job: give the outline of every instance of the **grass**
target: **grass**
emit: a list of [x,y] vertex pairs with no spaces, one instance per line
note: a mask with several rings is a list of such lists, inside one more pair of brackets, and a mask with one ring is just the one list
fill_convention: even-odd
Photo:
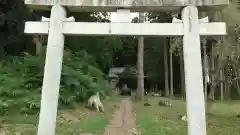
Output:
[[[179,111],[182,114],[186,114],[186,105],[184,101],[178,100],[173,100],[173,107],[171,108],[158,106],[158,102],[160,98],[150,97],[148,102],[152,105],[148,107],[143,106],[143,103],[135,103],[137,117],[137,121],[138,125],[144,134],[145,135],[187,135],[187,122],[182,121],[178,116]],[[211,105],[210,113],[207,117],[207,131],[208,135],[239,135],[240,131],[240,118],[235,117],[240,113],[240,102],[227,102],[223,104],[217,102]]]
[[[113,112],[118,106],[119,100],[107,99],[109,100],[104,102],[105,109],[105,113],[99,113],[94,110],[90,110],[86,108],[83,107],[84,105],[73,104],[72,109],[63,109],[59,110],[58,116],[57,118],[56,135],[78,135],[81,133],[93,133],[98,134],[103,132],[105,127],[107,126],[108,122],[111,117]],[[35,135],[37,131],[38,116],[34,115],[29,115],[25,116],[18,114],[13,114],[15,115],[10,115],[0,118],[5,121],[4,122],[3,127],[6,133],[6,135],[14,135],[18,132],[25,135]]]

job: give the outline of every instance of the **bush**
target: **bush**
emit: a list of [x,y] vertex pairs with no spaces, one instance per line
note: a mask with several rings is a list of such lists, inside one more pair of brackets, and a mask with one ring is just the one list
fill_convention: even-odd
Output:
[[[40,105],[41,89],[43,77],[44,69],[45,55],[33,56],[29,54],[26,54],[22,57],[10,57],[6,60],[1,62],[0,65],[0,114],[5,115],[12,109],[20,108],[21,112],[25,113],[36,112],[33,110],[39,110]],[[104,77],[102,71],[97,68],[97,64],[94,59],[94,58],[84,51],[76,53],[73,53],[69,51],[65,51],[64,54],[60,87],[60,92],[59,101],[60,105],[67,105],[73,102],[82,102],[88,99],[93,93],[99,92],[102,98],[109,94],[110,90],[110,86],[108,82]]]

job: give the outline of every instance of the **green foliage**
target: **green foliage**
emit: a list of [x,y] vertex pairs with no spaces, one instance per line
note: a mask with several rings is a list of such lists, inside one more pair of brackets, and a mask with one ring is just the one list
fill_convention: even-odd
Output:
[[[142,102],[136,104],[135,109],[136,107],[136,118],[137,123],[141,129],[143,135],[172,135],[187,134],[187,122],[183,121],[179,118],[178,114],[185,115],[186,117],[186,103],[181,100],[172,100],[173,106],[172,108],[164,107],[157,107],[156,104],[160,101],[159,97],[155,98],[148,98],[148,103],[156,106],[151,106],[146,109]],[[206,122],[207,126],[207,134],[210,135],[227,135],[225,134],[234,135],[238,135],[240,131],[240,127],[234,125],[240,124],[240,119],[236,117],[240,110],[240,106],[238,101],[231,101],[223,103],[216,102],[212,103],[211,108],[210,107],[211,113],[206,114],[207,118]]]
[[[40,106],[41,88],[43,79],[45,55],[35,56],[26,53],[23,57],[10,57],[6,60],[1,62],[0,67],[0,100],[0,115],[6,115],[8,111],[16,107],[21,108],[21,113],[34,113],[34,110],[38,110]],[[84,51],[75,53],[69,51],[65,51],[64,54],[63,66],[61,81],[60,95],[59,100],[61,105],[67,105],[73,102],[84,101],[97,91],[100,92],[101,97],[104,97],[109,94],[110,90],[110,86],[106,80],[102,71],[97,68],[97,64],[91,55]]]
[[164,68],[163,63],[164,59],[163,52],[164,48],[163,50],[165,39],[163,38],[146,38],[145,40],[144,57],[144,69],[146,73],[145,74],[152,83],[157,83],[164,82],[164,77],[163,79],[164,73]]
[[5,0],[0,2],[0,43],[1,41],[0,48],[0,58],[3,59],[4,55],[9,53],[14,54],[19,54],[19,53],[23,48],[26,44],[24,43],[28,40],[27,39],[23,32],[24,30],[24,25],[26,20],[30,18],[31,14],[32,14],[24,3],[23,1],[9,0]]
[[182,49],[183,45],[183,41],[181,36],[177,36],[179,37],[172,37],[170,40],[170,50],[169,51],[175,55],[176,56],[177,56],[181,55],[183,51],[182,52],[183,47]]

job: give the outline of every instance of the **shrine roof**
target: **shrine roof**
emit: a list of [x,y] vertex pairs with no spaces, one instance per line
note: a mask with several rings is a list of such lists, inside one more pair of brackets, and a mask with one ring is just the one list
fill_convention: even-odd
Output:
[[[189,1],[192,1],[190,0],[25,0],[25,4],[26,4],[30,7],[35,10],[50,10],[51,5],[59,4],[68,7],[69,10],[73,12],[88,12],[92,11],[99,12],[114,12],[118,10],[116,9],[130,9],[132,13],[133,12],[141,12],[162,11],[178,11],[183,7],[189,5]],[[226,7],[229,3],[229,0],[195,0],[195,5],[201,8],[199,9],[202,10],[206,10],[207,8],[216,9],[222,8]]]

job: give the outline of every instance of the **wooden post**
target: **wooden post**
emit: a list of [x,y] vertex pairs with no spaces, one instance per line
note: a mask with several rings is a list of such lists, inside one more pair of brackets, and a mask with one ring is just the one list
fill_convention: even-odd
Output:
[[170,55],[170,59],[169,57],[170,61],[169,63],[170,65],[170,90],[169,97],[170,99],[173,98],[174,95],[173,90],[173,54],[171,50],[169,51]]
[[[144,98],[144,37],[142,36],[141,35],[138,39],[138,47],[137,62],[138,74],[137,89],[137,96],[139,100],[143,100]],[[144,13],[139,13],[139,22],[142,23],[144,22]]]
[[206,125],[205,110],[205,106],[203,88],[203,83],[202,68],[201,59],[200,38],[200,29],[198,17],[198,10],[196,6],[188,6],[183,9],[182,14],[184,32],[183,41],[184,64],[185,68],[184,67],[185,73],[186,95],[187,103],[188,125],[188,135],[206,135]]
[[165,96],[168,97],[169,95],[169,74],[168,59],[168,51],[167,38],[164,38],[164,69],[165,73],[164,71],[165,75]]

